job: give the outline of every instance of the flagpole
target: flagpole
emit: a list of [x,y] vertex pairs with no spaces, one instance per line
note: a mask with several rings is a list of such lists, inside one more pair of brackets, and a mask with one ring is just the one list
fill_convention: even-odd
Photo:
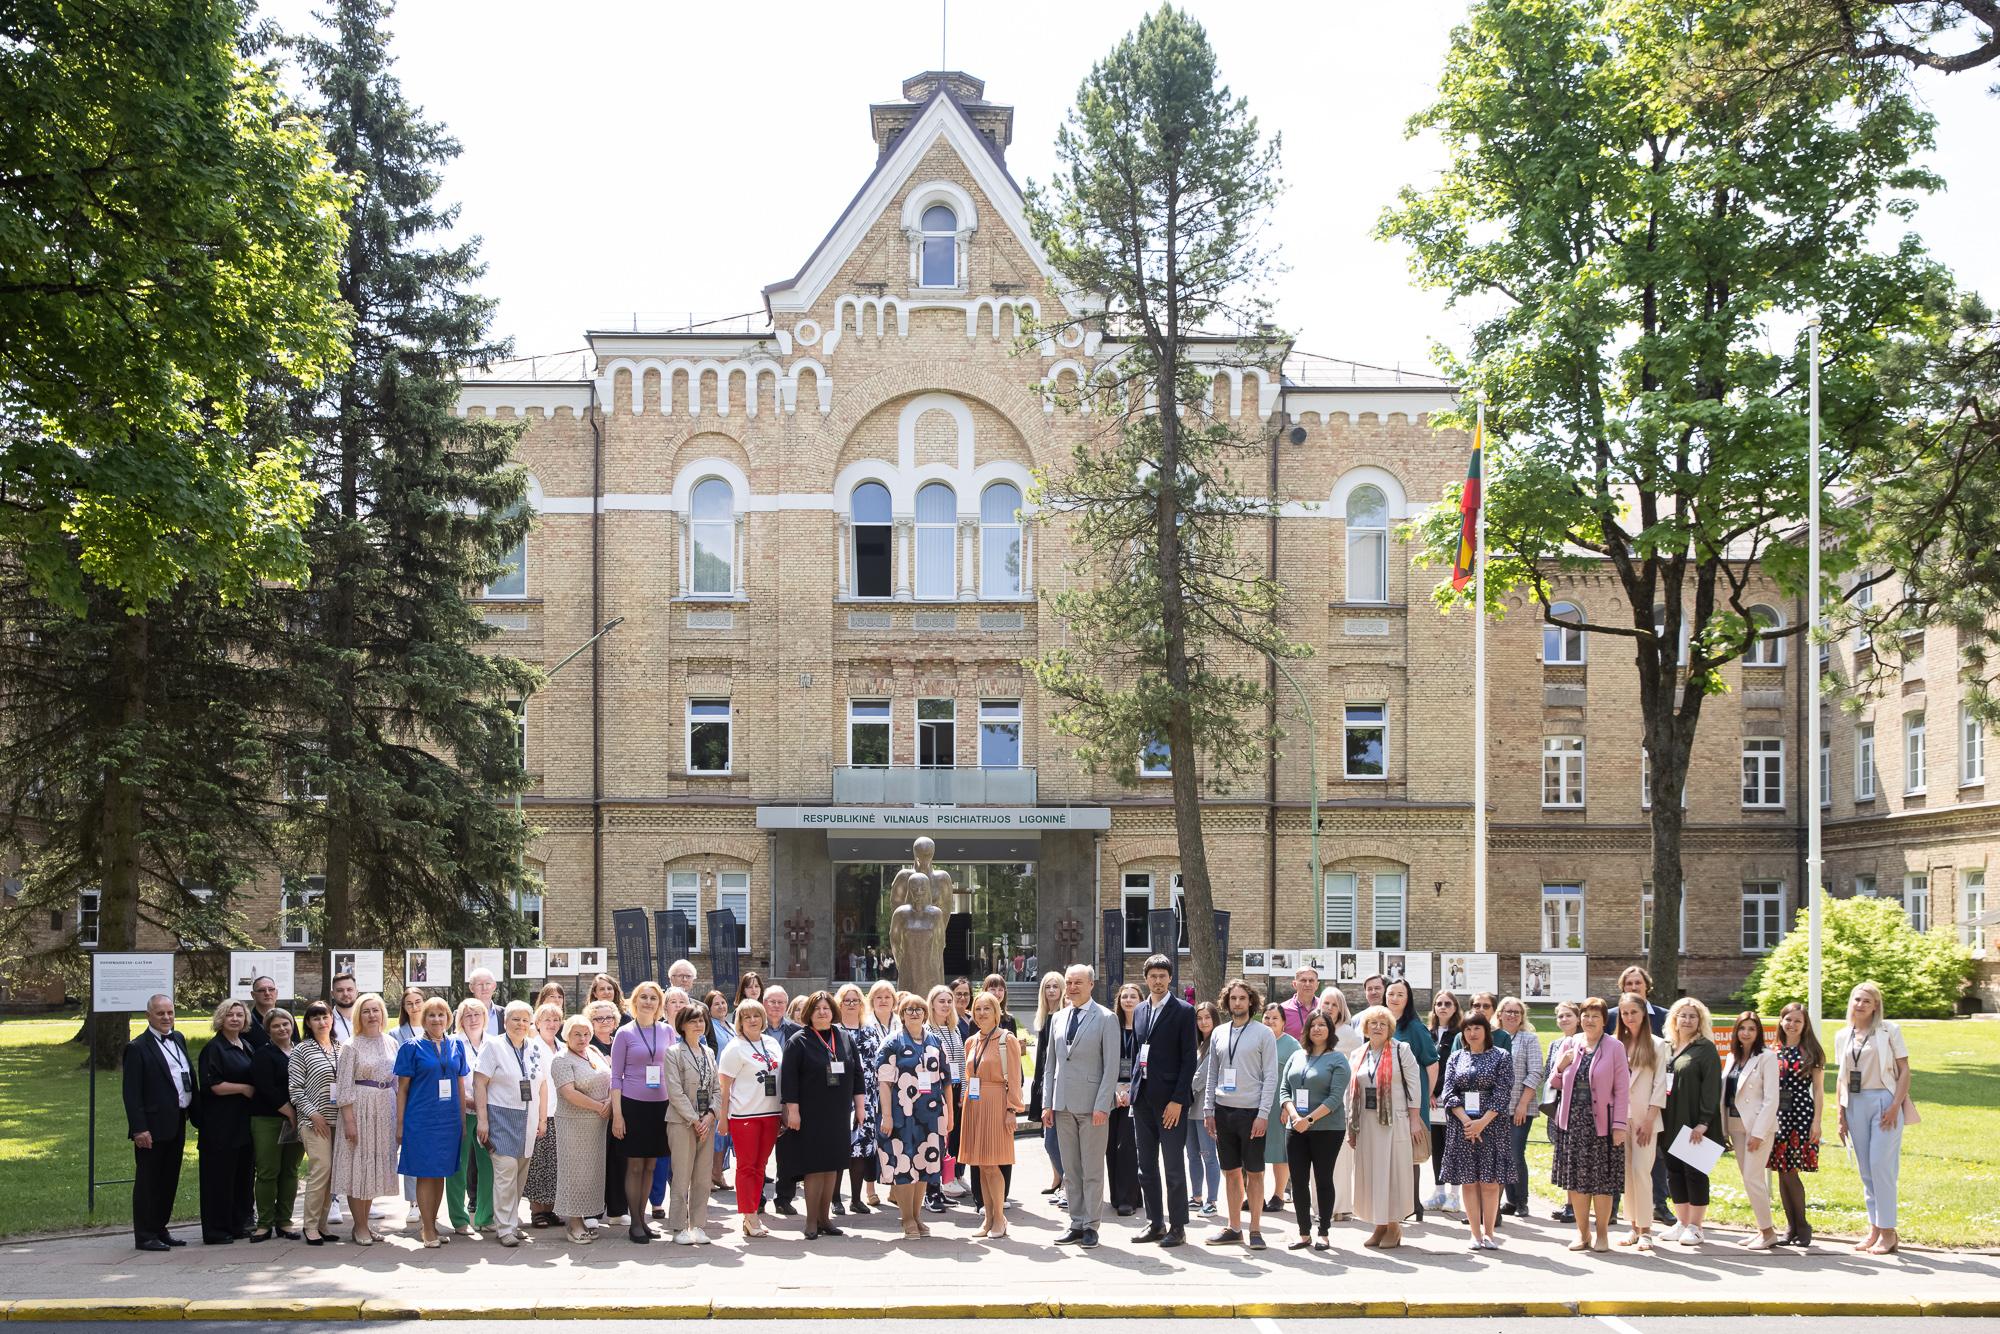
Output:
[[[1818,756],[1821,704],[1816,652],[1810,636],[1818,624],[1821,598],[1819,363],[1820,318],[1816,311],[1808,322],[1809,392],[1808,527],[1808,625],[1799,640],[1800,672],[1806,675],[1806,754]],[[1808,948],[1808,1017],[1816,1033],[1822,1020],[1822,820],[1818,789],[1818,773],[1815,760],[1813,786],[1806,800],[1808,830],[1805,887],[1809,921]],[[1827,780],[1830,788],[1832,778],[1829,765]]]
[[1484,432],[1484,410],[1482,401],[1477,405],[1475,439],[1480,449],[1481,496],[1476,510],[1475,583],[1473,814],[1474,951],[1483,954],[1487,949],[1487,888],[1486,777],[1487,755],[1486,716],[1486,624],[1485,605],[1487,477]]

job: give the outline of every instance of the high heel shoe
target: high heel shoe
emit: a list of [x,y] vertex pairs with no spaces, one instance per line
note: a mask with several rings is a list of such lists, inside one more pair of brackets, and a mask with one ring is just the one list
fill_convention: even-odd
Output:
[[370,1232],[364,1227],[357,1227],[351,1235],[353,1243],[362,1246],[372,1246],[376,1240]]

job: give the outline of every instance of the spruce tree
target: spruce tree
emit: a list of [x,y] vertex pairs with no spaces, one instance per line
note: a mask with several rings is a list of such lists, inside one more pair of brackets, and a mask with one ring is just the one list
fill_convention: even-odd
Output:
[[339,282],[354,319],[350,369],[296,400],[294,424],[313,440],[307,470],[318,496],[308,535],[312,577],[301,590],[276,592],[294,629],[287,646],[297,712],[282,745],[292,774],[290,837],[294,869],[324,872],[324,936],[330,944],[369,944],[418,938],[507,939],[523,870],[524,830],[504,800],[524,785],[512,699],[526,698],[536,674],[519,660],[481,649],[494,631],[467,598],[502,571],[504,557],[526,531],[525,474],[510,461],[515,427],[455,416],[458,372],[506,352],[488,333],[493,302],[472,290],[481,273],[477,239],[450,239],[457,209],[437,201],[441,168],[460,151],[455,141],[407,100],[391,70],[386,2],[339,0],[324,32],[292,40],[334,166],[357,180]]

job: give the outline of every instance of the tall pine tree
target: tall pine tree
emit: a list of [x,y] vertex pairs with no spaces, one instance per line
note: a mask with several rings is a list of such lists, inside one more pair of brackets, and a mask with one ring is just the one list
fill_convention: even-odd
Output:
[[459,145],[406,99],[392,72],[383,0],[339,0],[327,20],[330,30],[292,42],[335,165],[357,179],[339,283],[354,316],[352,366],[320,390],[298,396],[294,424],[314,441],[307,472],[318,493],[308,536],[312,575],[305,588],[274,594],[287,605],[297,713],[283,744],[291,771],[291,842],[295,868],[324,873],[324,928],[328,942],[364,944],[441,933],[448,938],[506,938],[523,872],[524,829],[504,800],[525,783],[511,698],[524,698],[537,679],[526,663],[480,649],[494,632],[466,597],[502,571],[505,556],[526,531],[525,474],[510,461],[515,428],[454,415],[458,371],[506,352],[488,333],[493,303],[470,289],[483,272],[476,239],[448,240],[457,210],[436,201],[442,169]]

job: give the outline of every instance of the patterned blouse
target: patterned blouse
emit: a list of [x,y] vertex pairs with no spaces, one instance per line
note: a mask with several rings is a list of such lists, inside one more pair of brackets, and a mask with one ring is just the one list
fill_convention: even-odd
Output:
[[337,1066],[337,1055],[340,1044],[336,1041],[333,1054],[329,1054],[317,1041],[309,1038],[294,1044],[288,1067],[288,1091],[291,1104],[301,1119],[313,1116],[329,1117],[338,1105],[333,1089]]

